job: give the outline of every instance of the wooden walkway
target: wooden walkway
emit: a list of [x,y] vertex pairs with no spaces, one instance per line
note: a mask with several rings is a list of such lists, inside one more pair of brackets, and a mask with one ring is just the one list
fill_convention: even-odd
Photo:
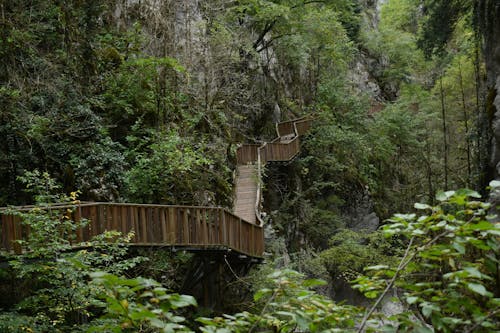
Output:
[[[223,250],[232,249],[242,254],[257,257],[262,256],[264,249],[262,228],[245,220],[222,208],[212,207],[182,206],[118,203],[100,203],[95,202],[72,205],[57,205],[44,209],[53,211],[61,217],[66,216],[70,209],[69,218],[77,222],[86,219],[90,222],[84,227],[76,230],[76,234],[66,236],[74,246],[90,241],[93,237],[107,230],[115,230],[126,234],[134,230],[134,236],[131,241],[131,245],[140,246],[159,246],[180,247],[189,249],[212,250]],[[2,215],[2,231],[1,248],[19,253],[23,250],[14,240],[25,238],[29,232],[29,228],[21,222],[19,217],[11,215]],[[21,208],[20,211],[27,211],[34,208]],[[66,233],[66,229],[54,232]]]
[[254,224],[257,224],[256,206],[258,191],[258,171],[256,165],[252,164],[246,165],[237,165],[237,176],[235,190],[234,214]]
[[[89,221],[85,226],[70,233],[66,230],[55,230],[63,235],[75,246],[81,246],[97,235],[107,230],[115,230],[126,234],[133,231],[134,235],[130,245],[139,246],[178,247],[193,251],[234,251],[242,256],[261,258],[264,251],[264,235],[259,210],[260,202],[261,166],[270,161],[287,161],[292,159],[299,153],[299,136],[307,131],[310,125],[310,120],[304,118],[277,124],[277,138],[271,142],[258,145],[254,144],[241,145],[237,151],[237,174],[235,190],[235,202],[233,212],[217,207],[180,206],[122,203],[82,203],[70,205],[58,204],[42,209],[49,210],[56,216],[69,218],[77,222],[85,219]],[[23,224],[18,216],[1,214],[0,235],[0,248],[17,253],[24,251],[16,240],[26,239],[30,231],[27,225]],[[19,211],[29,211],[34,207],[20,207]]]
[[300,148],[300,136],[304,134],[309,130],[311,123],[311,119],[307,118],[301,118],[285,122],[279,123],[276,126],[277,137],[273,141],[260,144],[245,144],[240,146],[237,151],[237,174],[234,207],[234,213],[248,221],[263,225],[259,210],[261,202],[261,187],[262,181],[261,176],[262,166],[268,162],[289,161],[293,159],[299,152]]

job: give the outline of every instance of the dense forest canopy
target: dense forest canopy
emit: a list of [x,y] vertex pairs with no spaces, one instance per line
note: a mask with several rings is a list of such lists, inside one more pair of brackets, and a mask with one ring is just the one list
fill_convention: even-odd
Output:
[[[237,146],[242,143],[260,143],[274,138],[275,123],[305,116],[313,120],[312,129],[302,138],[300,154],[289,163],[267,163],[263,177],[267,263],[251,274],[249,291],[261,290],[243,306],[236,305],[230,310],[235,316],[216,317],[190,313],[195,300],[166,290],[180,287],[176,275],[188,258],[155,259],[153,253],[131,254],[126,251],[127,235],[105,234],[93,241],[93,250],[69,253],[64,239],[51,239],[51,231],[60,223],[44,210],[23,216],[31,228],[39,233],[26,242],[32,252],[20,256],[4,253],[10,264],[0,269],[1,293],[26,288],[0,304],[0,328],[7,331],[171,332],[178,331],[229,332],[266,331],[292,332],[361,331],[367,327],[375,331],[387,323],[387,332],[491,332],[499,327],[499,229],[479,196],[495,198],[500,155],[498,121],[500,78],[499,0],[321,0],[205,0],[201,1],[69,0],[6,0],[0,1],[0,190],[0,206],[80,200],[232,207]],[[404,309],[388,324],[382,312],[363,311],[359,305],[374,309],[389,291],[398,290],[399,303]],[[335,304],[331,299],[351,301],[356,306]],[[137,277],[147,275],[161,282]],[[355,280],[357,292],[348,285]],[[371,308],[370,299],[380,297]]]

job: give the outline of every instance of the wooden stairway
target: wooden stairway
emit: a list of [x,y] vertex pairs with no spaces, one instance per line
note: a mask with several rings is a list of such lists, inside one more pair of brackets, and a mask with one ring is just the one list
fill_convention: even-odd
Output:
[[276,124],[277,137],[270,142],[266,142],[262,144],[245,144],[240,146],[237,151],[237,171],[234,202],[233,209],[234,214],[251,223],[262,225],[263,221],[260,217],[259,209],[261,201],[261,172],[262,166],[268,162],[279,161],[290,161],[298,154],[300,147],[299,136],[304,134],[310,129],[311,119],[305,117]]
[[234,214],[251,223],[257,223],[256,213],[256,209],[258,190],[258,172],[256,164],[237,165],[237,175],[235,191]]

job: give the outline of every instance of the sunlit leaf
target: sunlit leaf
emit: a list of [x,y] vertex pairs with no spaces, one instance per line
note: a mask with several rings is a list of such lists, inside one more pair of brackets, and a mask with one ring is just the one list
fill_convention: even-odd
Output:
[[482,284],[474,283],[468,283],[467,285],[468,289],[469,289],[474,292],[483,296],[491,297],[492,295],[492,293],[488,291],[487,290]]

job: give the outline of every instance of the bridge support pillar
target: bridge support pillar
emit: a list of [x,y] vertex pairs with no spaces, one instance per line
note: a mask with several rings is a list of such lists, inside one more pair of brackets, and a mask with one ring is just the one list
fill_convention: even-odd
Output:
[[181,293],[193,295],[197,300],[200,306],[216,311],[222,311],[236,302],[241,301],[245,298],[250,290],[245,290],[241,285],[236,288],[231,288],[235,281],[245,276],[253,265],[257,263],[256,261],[246,257],[242,259],[238,256],[230,256],[225,253],[213,253],[209,255],[204,253],[200,253],[194,255],[190,263],[190,267],[185,277]]

